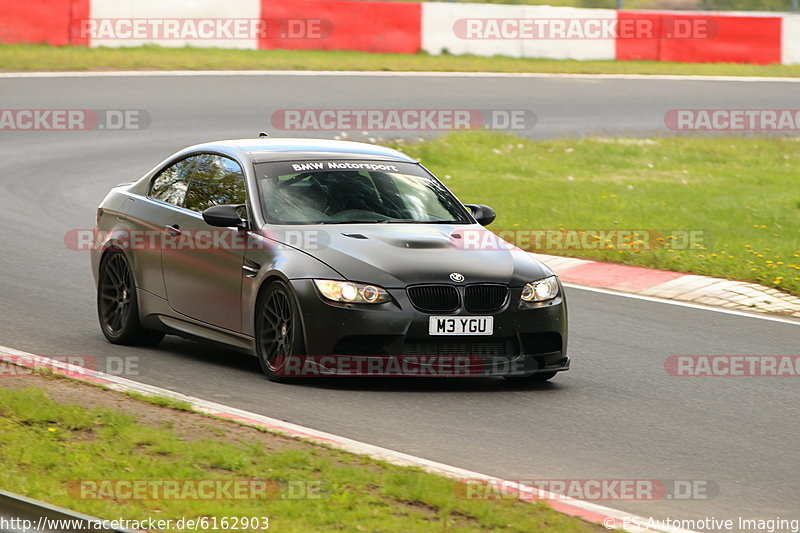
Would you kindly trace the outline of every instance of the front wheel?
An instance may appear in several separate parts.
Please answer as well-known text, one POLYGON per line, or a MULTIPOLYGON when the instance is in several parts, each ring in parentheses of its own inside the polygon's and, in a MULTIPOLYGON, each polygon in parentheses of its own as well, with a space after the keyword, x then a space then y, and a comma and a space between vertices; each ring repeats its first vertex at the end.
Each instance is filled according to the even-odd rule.
POLYGON ((155 345, 163 339, 165 334, 143 328, 139 319, 137 294, 132 272, 126 257, 122 252, 112 251, 105 256, 100 264, 97 297, 98 315, 102 331, 107 340, 114 344, 127 345, 155 345))
POLYGON ((258 301, 256 313, 256 346, 258 358, 263 371, 271 381, 280 382, 291 381, 291 377, 287 375, 287 361, 292 356, 301 355, 303 351, 303 342, 298 309, 292 292, 288 285, 282 281, 273 281, 266 288, 258 301))

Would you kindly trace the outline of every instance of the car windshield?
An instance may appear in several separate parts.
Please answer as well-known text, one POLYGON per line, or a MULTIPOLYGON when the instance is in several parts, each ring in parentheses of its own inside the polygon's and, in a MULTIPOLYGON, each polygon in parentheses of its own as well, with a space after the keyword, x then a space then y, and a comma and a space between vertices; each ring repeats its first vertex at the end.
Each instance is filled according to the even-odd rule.
POLYGON ((297 163, 269 163, 257 165, 259 192, 262 209, 267 222, 275 224, 338 224, 361 223, 471 223, 469 216, 458 200, 437 180, 417 165, 403 163, 342 161, 305 161, 297 163))

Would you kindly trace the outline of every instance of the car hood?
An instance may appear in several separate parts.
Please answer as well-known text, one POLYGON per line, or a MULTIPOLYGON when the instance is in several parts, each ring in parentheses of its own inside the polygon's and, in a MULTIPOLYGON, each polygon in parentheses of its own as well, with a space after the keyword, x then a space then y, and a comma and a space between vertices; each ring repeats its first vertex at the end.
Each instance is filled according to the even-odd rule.
POLYGON ((531 255, 507 243, 479 225, 401 224, 339 224, 322 226, 285 226, 264 228, 265 235, 288 246, 304 251, 333 268, 348 280, 376 284, 388 288, 398 288, 417 283, 452 283, 450 273, 460 273, 464 278, 462 284, 481 282, 494 282, 520 286, 527 282, 552 275, 551 271, 531 255))

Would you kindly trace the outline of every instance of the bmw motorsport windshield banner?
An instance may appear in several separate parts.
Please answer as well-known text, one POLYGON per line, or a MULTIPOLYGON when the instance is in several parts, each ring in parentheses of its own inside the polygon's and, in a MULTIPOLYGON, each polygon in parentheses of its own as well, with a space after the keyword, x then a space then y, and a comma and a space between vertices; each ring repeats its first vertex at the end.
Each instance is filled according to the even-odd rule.
POLYGON ((311 172, 348 172, 371 172, 394 173, 428 177, 431 176, 421 166, 415 163, 405 163, 393 161, 367 160, 332 160, 303 160, 263 163, 256 165, 260 177, 267 176, 272 177, 311 172))

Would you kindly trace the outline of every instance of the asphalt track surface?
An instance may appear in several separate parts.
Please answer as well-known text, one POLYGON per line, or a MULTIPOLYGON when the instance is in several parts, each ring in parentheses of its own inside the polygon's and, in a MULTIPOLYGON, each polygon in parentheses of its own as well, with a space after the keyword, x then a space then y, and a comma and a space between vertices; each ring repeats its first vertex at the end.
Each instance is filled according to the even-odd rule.
POLYGON ((662 116, 667 109, 712 107, 763 108, 797 107, 797 85, 782 83, 552 79, 355 77, 198 77, 158 77, 45 79, 0 79, 3 108, 147 109, 153 121, 146 130, 121 132, 0 132, 0 267, 0 344, 41 355, 90 355, 103 361, 108 356, 138 358, 138 375, 129 378, 471 470, 512 479, 624 479, 705 480, 719 492, 707 501, 666 499, 650 502, 601 502, 639 515, 676 518, 799 517, 800 471, 797 442, 800 389, 792 378, 682 378, 668 376, 663 365, 669 355, 799 355, 798 325, 568 288, 571 317, 570 348, 574 368, 548 384, 524 387, 499 380, 318 380, 299 385, 272 384, 263 378, 254 357, 168 336, 155 350, 113 346, 105 341, 97 324, 88 253, 66 249, 63 239, 67 230, 92 227, 95 207, 112 185, 136 178, 180 147, 207 140, 250 136, 264 127, 272 110, 283 108, 534 108, 540 120, 535 137, 594 133, 665 134, 662 116))

